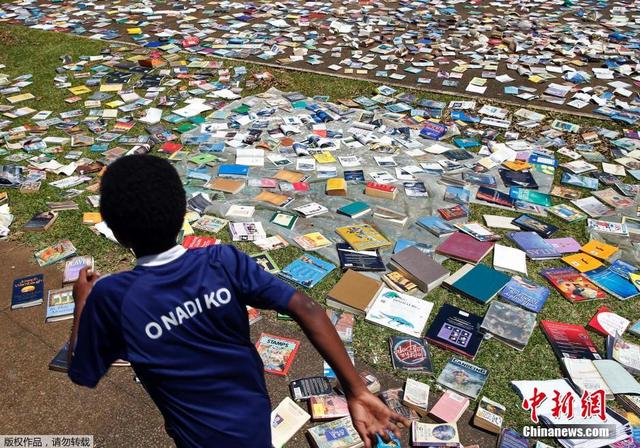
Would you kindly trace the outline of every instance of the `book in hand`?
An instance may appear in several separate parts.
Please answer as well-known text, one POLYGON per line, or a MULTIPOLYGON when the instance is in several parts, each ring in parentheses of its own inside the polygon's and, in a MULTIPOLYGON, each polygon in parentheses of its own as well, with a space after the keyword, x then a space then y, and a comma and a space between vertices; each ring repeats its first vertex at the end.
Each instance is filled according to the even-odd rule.
POLYGON ((430 448, 439 447, 448 447, 459 448, 462 446, 460 442, 458 430, 456 424, 444 423, 431 424, 414 421, 411 428, 411 446, 416 447, 426 447, 430 448))
POLYGON ((496 434, 500 433, 504 421, 504 417, 506 413, 506 407, 484 396, 480 400, 480 401, 473 419, 473 424, 478 427, 485 430, 496 434))
POLYGON ((358 272, 352 270, 348 270, 328 293, 326 302, 327 306, 341 310, 347 311, 356 315, 364 316, 372 300, 376 297, 382 286, 381 282, 358 272))
POLYGON ((403 389, 399 388, 395 388, 393 389, 388 389, 380 393, 380 397, 385 404, 393 411, 410 420, 417 420, 421 417, 412 409, 406 406, 402 403, 403 389))
POLYGON ((421 336, 429 316, 433 308, 433 303, 383 287, 374 299, 366 313, 366 320, 402 333, 417 337, 421 336))
POLYGON ((450 236, 436 248, 436 253, 457 260, 469 263, 478 264, 493 248, 494 242, 481 242, 470 236, 460 232, 456 232, 450 236))
POLYGON ((555 249, 553 245, 548 242, 535 232, 511 232, 506 235, 522 250, 525 251, 526 255, 532 260, 542 260, 558 258, 562 255, 555 249))
POLYGON ((429 414, 433 419, 439 422, 450 423, 456 423, 462 416, 467 409, 470 402, 468 398, 450 390, 446 390, 441 396, 430 411, 429 414))
POLYGON ((491 268, 484 264, 478 264, 476 265, 468 264, 452 275, 452 276, 447 282, 447 286, 452 290, 459 293, 464 296, 483 304, 487 303, 494 298, 511 279, 508 275, 491 268))
POLYGON ((287 375, 299 347, 300 341, 294 339, 262 333, 256 343, 256 348, 263 362, 265 372, 283 376, 287 375))
POLYGON ((404 389, 402 403, 406 406, 412 409, 422 416, 426 415, 428 411, 428 405, 430 388, 427 384, 408 378, 407 378, 404 389))
POLYGON ((484 317, 481 327, 482 330, 508 345, 520 351, 524 350, 531 336, 536 325, 536 314, 516 306, 495 301, 491 303, 484 317))
POLYGON ((429 328, 426 335, 426 339, 432 344, 444 349, 450 350, 471 359, 475 358, 483 338, 480 329, 482 318, 452 305, 445 303, 441 307, 429 328))
POLYGON ((75 305, 73 297, 73 290, 70 286, 64 288, 49 290, 48 294, 45 321, 49 323, 69 319, 73 317, 75 305))
POLYGON ((302 255, 280 271, 278 275, 299 285, 308 288, 312 288, 326 277, 329 273, 335 269, 334 265, 319 258, 309 255, 302 255))
POLYGON ((63 284, 73 283, 77 281, 81 270, 86 267, 90 270, 94 270, 94 261, 93 256, 79 256, 66 260, 63 275, 63 284))
POLYGON ((438 377, 437 382, 442 386, 472 399, 476 399, 482 389, 488 378, 488 370, 475 365, 467 361, 456 358, 452 358, 446 365, 438 377))
POLYGON ((393 335, 389 337, 389 342, 392 365, 395 369, 428 374, 433 374, 433 367, 428 343, 425 339, 408 336, 393 335))
POLYGON ((506 301, 521 307, 532 312, 536 313, 540 312, 547 300, 550 294, 550 290, 543 286, 539 285, 528 279, 518 276, 514 276, 500 292, 499 296, 506 301))
POLYGON ((350 415, 345 417, 318 425, 308 429, 308 433, 314 448, 358 448, 364 446, 364 442, 362 441, 354 427, 350 415))
POLYGON ((354 249, 347 243, 336 243, 336 248, 340 262, 340 266, 343 271, 349 269, 357 271, 385 271, 386 268, 381 256, 377 250, 358 251, 354 249))
POLYGON ((417 285, 420 290, 424 292, 429 292, 441 284, 449 275, 449 271, 433 260, 433 258, 415 247, 411 246, 406 248, 392 256, 390 260, 390 266, 412 282, 417 285))
POLYGON ((321 396, 333 394, 333 388, 329 380, 323 376, 316 376, 314 377, 306 377, 291 381, 289 385, 290 392, 294 400, 299 401, 308 399, 314 396, 321 396))
POLYGON ((601 300, 606 298, 605 292, 592 282, 590 281, 588 277, 572 268, 568 267, 566 268, 551 268, 543 270, 539 273, 543 276, 558 290, 563 297, 572 302, 580 302, 594 300, 601 300))
POLYGON ((308 403, 310 412, 313 420, 316 421, 321 421, 332 420, 350 415, 346 398, 344 396, 334 395, 324 395, 322 396, 313 396, 309 398, 308 403))
POLYGON ((600 355, 588 332, 583 326, 567 323, 545 320, 541 320, 540 325, 552 348, 559 360, 565 358, 588 359, 594 360, 601 359, 600 355))
POLYGON ((348 244, 355 250, 368 250, 377 249, 383 247, 390 246, 391 242, 372 226, 367 224, 358 224, 356 225, 350 225, 336 228, 336 232, 348 244))
POLYGON ((42 273, 29 276, 14 280, 12 292, 11 307, 12 310, 16 309, 25 308, 38 305, 43 302, 44 294, 44 277, 42 273))
POLYGON ((310 418, 310 415, 299 406, 290 398, 286 396, 271 413, 270 420, 272 443, 273 448, 281 448, 299 431, 310 418))
POLYGON ((28 221, 24 224, 23 229, 25 231, 45 231, 49 229, 53 224, 57 218, 58 214, 53 211, 45 211, 47 212, 42 212, 35 215, 28 221))

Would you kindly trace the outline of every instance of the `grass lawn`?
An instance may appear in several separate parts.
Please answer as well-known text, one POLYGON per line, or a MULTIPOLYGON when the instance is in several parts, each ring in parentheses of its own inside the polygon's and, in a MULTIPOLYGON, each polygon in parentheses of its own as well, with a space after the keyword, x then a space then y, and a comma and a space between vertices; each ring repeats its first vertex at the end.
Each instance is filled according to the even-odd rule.
MULTIPOLYGON (((70 55, 75 61, 79 56, 96 54, 110 44, 60 34, 56 34, 3 25, 0 35, 0 63, 7 66, 0 71, 14 76, 30 73, 34 74, 34 84, 27 89, 39 98, 25 104, 37 110, 51 110, 57 112, 78 108, 78 104, 68 105, 63 100, 70 95, 67 90, 55 89, 53 82, 60 55, 70 55)), ((45 201, 60 201, 60 191, 48 185, 49 177, 37 194, 22 194, 17 191, 9 191, 11 208, 16 217, 10 238, 36 249, 64 238, 69 238, 76 245, 79 254, 91 254, 95 257, 98 268, 103 272, 126 268, 134 261, 131 254, 102 237, 95 235, 88 227, 81 224, 82 211, 89 211, 90 207, 82 197, 76 199, 82 210, 61 212, 57 221, 48 232, 40 233, 21 233, 22 224, 36 212, 46 210, 45 201)), ((519 427, 529 423, 528 415, 520 409, 520 400, 509 384, 511 380, 541 380, 561 377, 559 364, 541 330, 537 328, 524 352, 520 353, 495 340, 484 341, 475 363, 490 370, 489 380, 482 393, 508 407, 507 424, 519 427)), ((277 89, 285 91, 299 91, 308 95, 329 95, 332 100, 372 94, 375 84, 362 81, 339 79, 326 76, 268 69, 275 75, 277 89)), ((640 308, 635 301, 623 302, 613 298, 596 303, 571 304, 554 291, 540 314, 540 319, 558 320, 585 325, 600 305, 605 304, 618 313, 633 321, 640 319, 640 308)), ((391 370, 387 340, 391 332, 359 320, 355 329, 355 352, 357 357, 384 370, 391 370)), ((450 303, 482 315, 487 308, 439 288, 426 297, 439 308, 442 303, 450 303)), ((588 239, 584 223, 570 224, 550 216, 544 219, 561 228, 556 236, 572 236, 584 244, 588 239)), ((538 283, 548 285, 537 273, 543 268, 564 265, 560 260, 529 263, 530 278, 538 283)), ((340 277, 335 273, 308 293, 322 303, 326 293, 340 277)), ((292 247, 272 253, 278 265, 283 266, 301 254, 301 250, 292 247)), ((548 117, 553 115, 585 126, 593 125, 615 127, 615 124, 545 112, 548 117)), ((482 220, 482 214, 516 214, 488 207, 473 205, 470 220, 482 220)), ((432 347, 435 372, 439 373, 452 354, 432 347)), ((417 92, 418 96, 447 101, 455 98, 442 95, 427 95, 417 92)), ((249 243, 238 245, 249 253, 258 252, 257 248, 249 243)), ((459 268, 461 263, 449 261, 444 265, 451 270, 459 268)), ((265 70, 257 65, 244 64, 250 72, 265 70)), ((226 229, 217 236, 230 240, 226 229)), ((253 94, 260 90, 245 90, 242 94, 253 94)), ((429 377, 413 376, 429 382, 429 377)), ((593 335, 594 340, 599 341, 603 338, 593 335)))

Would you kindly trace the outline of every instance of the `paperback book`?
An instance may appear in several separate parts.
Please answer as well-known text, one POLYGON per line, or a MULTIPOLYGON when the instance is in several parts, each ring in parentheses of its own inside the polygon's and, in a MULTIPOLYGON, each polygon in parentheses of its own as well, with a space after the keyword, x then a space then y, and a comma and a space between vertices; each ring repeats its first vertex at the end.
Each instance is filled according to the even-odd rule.
POLYGON ((475 358, 483 338, 480 332, 480 326, 482 321, 481 317, 463 310, 452 305, 446 303, 441 306, 434 320, 430 326, 426 335, 426 339, 432 344, 444 349, 447 349, 471 359, 475 358))
POLYGON ((370 306, 366 314, 366 321, 374 323, 416 337, 420 337, 423 331, 429 316, 433 308, 433 303, 383 287, 373 301, 370 306))
POLYGON ((311 255, 302 255, 280 271, 278 275, 299 285, 308 288, 312 288, 326 277, 329 273, 336 268, 333 264, 311 255))
POLYGON ((29 276, 14 280, 12 292, 11 307, 12 310, 16 309, 25 308, 38 305, 43 302, 44 294, 44 277, 42 273, 29 276))
POLYGON ((456 358, 452 358, 446 365, 438 377, 437 382, 444 387, 472 399, 476 399, 479 395, 488 378, 488 370, 475 365, 467 361, 456 358))
POLYGON ((398 336, 394 335, 389 338, 389 342, 391 355, 391 359, 394 369, 424 373, 429 374, 433 374, 433 368, 428 344, 425 339, 408 336, 398 336))
POLYGON ((264 372, 271 373, 282 376, 286 376, 292 364, 300 344, 298 340, 262 333, 256 343, 256 348, 264 365, 264 372))

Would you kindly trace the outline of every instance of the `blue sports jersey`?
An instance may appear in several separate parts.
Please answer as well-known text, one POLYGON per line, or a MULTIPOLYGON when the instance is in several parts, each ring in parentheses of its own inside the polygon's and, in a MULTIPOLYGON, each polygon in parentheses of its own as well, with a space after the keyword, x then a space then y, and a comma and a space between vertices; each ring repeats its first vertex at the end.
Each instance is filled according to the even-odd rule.
POLYGON ((163 415, 167 430, 179 447, 227 446, 232 447, 271 447, 270 418, 271 407, 264 378, 262 361, 250 339, 246 305, 284 312, 296 289, 261 269, 250 257, 229 245, 215 245, 208 248, 186 251, 180 245, 160 255, 141 258, 133 270, 104 277, 94 285, 81 316, 77 342, 68 376, 77 384, 94 388, 116 358, 128 360, 163 415))

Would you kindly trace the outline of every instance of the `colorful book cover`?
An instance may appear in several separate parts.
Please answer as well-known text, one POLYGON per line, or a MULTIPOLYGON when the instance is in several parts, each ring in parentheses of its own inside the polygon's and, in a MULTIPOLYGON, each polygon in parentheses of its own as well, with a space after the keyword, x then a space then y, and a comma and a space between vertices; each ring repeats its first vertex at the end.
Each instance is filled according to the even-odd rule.
POLYGON ((584 301, 605 299, 607 294, 589 280, 587 276, 571 268, 551 268, 540 271, 540 274, 546 278, 560 293, 564 297, 572 302, 580 302, 584 301))
POLYGON ((640 292, 628 278, 620 276, 608 267, 602 267, 589 271, 585 275, 594 283, 609 293, 622 300, 627 300, 640 294, 640 292))
POLYGON ((362 443, 360 438, 352 423, 351 418, 347 416, 342 418, 315 426, 308 430, 310 437, 314 440, 314 445, 318 448, 346 448, 358 446, 362 443))
POLYGON ((439 384, 460 394, 468 397, 475 400, 479 395, 488 378, 488 370, 475 365, 467 361, 456 358, 452 358, 444 367, 437 380, 439 384))
POLYGON ((48 291, 46 315, 46 322, 52 322, 69 318, 73 316, 75 305, 73 297, 73 291, 71 287, 57 289, 48 291))
POLYGON ((42 273, 29 276, 14 280, 11 304, 11 309, 24 308, 42 303, 44 294, 44 277, 42 273))
POLYGON ((371 226, 367 224, 362 224, 358 225, 354 225, 341 227, 336 228, 336 232, 355 250, 369 250, 383 247, 390 246, 391 242, 384 237, 381 233, 371 226))
POLYGON ((335 265, 314 256, 305 254, 291 263, 279 272, 280 276, 286 279, 294 282, 304 287, 312 288, 326 277, 329 273, 335 269, 335 265))
POLYGON ((34 253, 36 260, 41 267, 50 265, 75 255, 76 249, 70 240, 63 240, 34 253))
POLYGON ((323 396, 313 396, 309 398, 309 407, 313 420, 328 420, 345 417, 350 415, 347 401, 345 397, 338 395, 325 395, 323 396))
POLYGON ((298 340, 262 333, 256 343, 256 348, 263 362, 265 372, 283 376, 287 375, 299 347, 300 343, 298 340))
POLYGON ((341 340, 345 344, 350 344, 353 340, 354 315, 348 312, 327 308, 326 312, 329 319, 333 325, 341 340))
POLYGON ((581 253, 574 254, 563 257, 562 260, 570 266, 583 273, 602 267, 604 265, 599 260, 585 253, 581 252, 581 253))
POLYGON ((468 312, 449 304, 445 303, 441 307, 434 320, 427 331, 426 338, 430 343, 444 349, 447 349, 471 359, 475 358, 483 338, 480 332, 480 326, 482 322, 482 317, 468 312))
POLYGON ((94 266, 94 261, 92 256, 77 256, 79 257, 74 257, 66 261, 63 276, 63 283, 72 283, 77 281, 79 277, 80 272, 83 268, 88 267, 91 271, 94 266))
POLYGON ((530 189, 518 187, 511 187, 509 194, 512 199, 516 200, 520 200, 528 202, 547 207, 552 205, 552 201, 550 195, 538 192, 530 189))
POLYGON ((539 285, 528 279, 518 276, 514 276, 499 294, 501 298, 509 302, 536 313, 540 312, 547 300, 550 294, 550 290, 543 286, 539 285))
POLYGON ((542 320, 540 323, 543 331, 558 358, 589 359, 594 360, 601 359, 597 349, 584 326, 567 323, 542 320))
POLYGON ((421 217, 415 223, 427 230, 437 237, 445 236, 456 232, 456 228, 451 225, 439 217, 435 216, 427 216, 421 217))
POLYGON ((433 374, 433 367, 428 344, 425 339, 408 336, 397 336, 395 335, 390 337, 389 341, 392 363, 393 367, 396 369, 424 373, 433 374))
POLYGON ((280 270, 278 266, 271 256, 268 252, 261 252, 250 256, 252 257, 257 264, 267 272, 274 274, 278 273, 280 270))
POLYGON ((534 259, 555 258, 560 257, 561 254, 557 252, 555 248, 535 232, 509 232, 508 237, 522 250, 524 250, 529 258, 534 259))
POLYGON ((383 288, 372 302, 366 316, 366 320, 412 336, 419 337, 423 331, 429 316, 433 308, 433 303, 409 295, 394 291, 386 287, 383 288))

